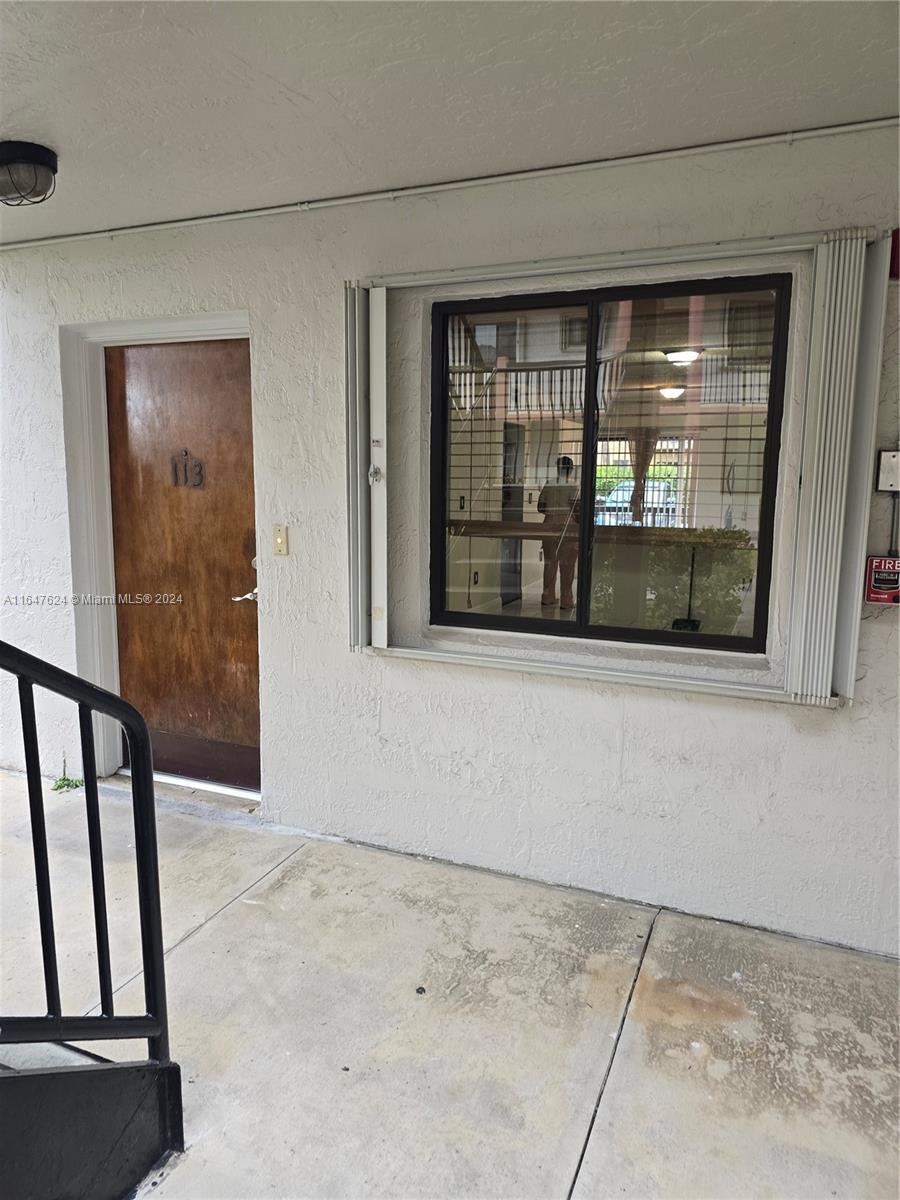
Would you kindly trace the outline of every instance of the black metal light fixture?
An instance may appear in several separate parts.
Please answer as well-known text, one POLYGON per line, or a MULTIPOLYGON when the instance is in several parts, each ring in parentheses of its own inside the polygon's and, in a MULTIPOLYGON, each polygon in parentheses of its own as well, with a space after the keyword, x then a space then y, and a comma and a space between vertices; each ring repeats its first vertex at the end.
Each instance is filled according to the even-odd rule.
POLYGON ((9 206, 40 204, 51 196, 55 189, 57 169, 57 154, 48 148, 38 144, 20 141, 0 141, 0 203, 9 206))

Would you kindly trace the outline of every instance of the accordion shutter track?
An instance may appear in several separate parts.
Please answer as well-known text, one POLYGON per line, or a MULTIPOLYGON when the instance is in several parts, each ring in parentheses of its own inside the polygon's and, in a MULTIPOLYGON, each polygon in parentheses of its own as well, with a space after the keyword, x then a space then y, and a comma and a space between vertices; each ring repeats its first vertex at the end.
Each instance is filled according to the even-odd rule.
POLYGON ((840 568, 845 513, 866 249, 866 230, 852 230, 832 232, 815 250, 813 337, 806 402, 800 526, 796 566, 792 641, 787 688, 794 698, 810 704, 826 704, 832 697, 840 568))

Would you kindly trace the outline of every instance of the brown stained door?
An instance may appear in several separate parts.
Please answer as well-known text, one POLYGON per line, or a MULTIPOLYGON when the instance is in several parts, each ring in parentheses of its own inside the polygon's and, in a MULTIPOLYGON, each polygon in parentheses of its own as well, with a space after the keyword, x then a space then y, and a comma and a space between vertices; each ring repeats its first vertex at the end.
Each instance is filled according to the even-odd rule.
POLYGON ((150 726, 155 770, 246 787, 259 787, 259 693, 256 601, 232 599, 252 592, 256 586, 249 343, 246 339, 106 348, 106 376, 121 694, 138 708, 150 726))

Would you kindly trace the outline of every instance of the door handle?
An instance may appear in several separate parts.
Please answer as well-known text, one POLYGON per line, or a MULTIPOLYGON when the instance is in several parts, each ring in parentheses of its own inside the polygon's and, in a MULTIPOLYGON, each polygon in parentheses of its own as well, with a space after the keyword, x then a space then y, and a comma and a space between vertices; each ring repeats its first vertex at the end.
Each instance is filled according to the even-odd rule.
POLYGON ((232 596, 231 598, 233 602, 249 601, 258 601, 257 589, 254 588, 252 591, 240 596, 232 596))

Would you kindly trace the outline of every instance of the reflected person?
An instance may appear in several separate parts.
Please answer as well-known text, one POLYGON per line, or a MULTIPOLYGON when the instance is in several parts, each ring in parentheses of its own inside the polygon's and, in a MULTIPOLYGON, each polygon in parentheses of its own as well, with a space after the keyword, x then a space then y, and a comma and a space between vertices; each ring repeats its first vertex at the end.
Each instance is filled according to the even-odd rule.
POLYGON ((564 455, 557 458, 557 477, 555 482, 546 482, 540 493, 536 509, 544 515, 544 528, 549 534, 542 538, 543 561, 543 578, 542 607, 556 606, 556 581, 558 572, 560 585, 559 605, 562 610, 572 610, 575 606, 573 584, 578 555, 578 528, 579 506, 578 490, 573 482, 574 464, 570 456, 564 455))

